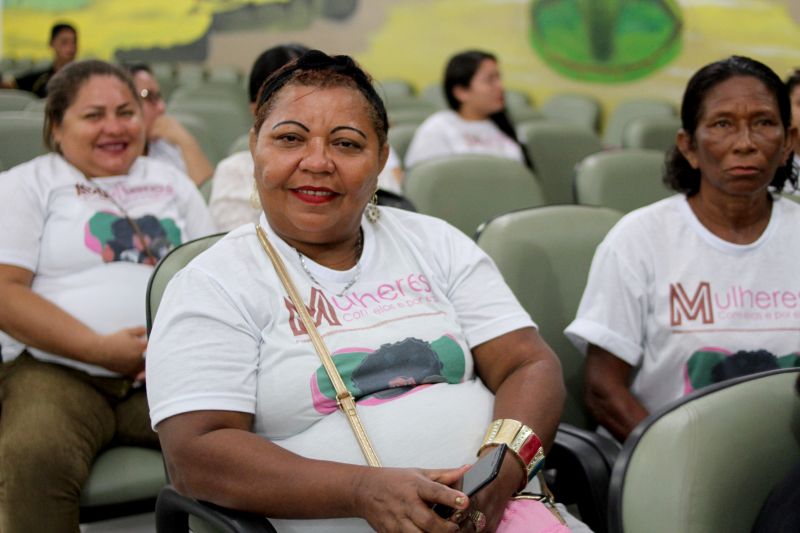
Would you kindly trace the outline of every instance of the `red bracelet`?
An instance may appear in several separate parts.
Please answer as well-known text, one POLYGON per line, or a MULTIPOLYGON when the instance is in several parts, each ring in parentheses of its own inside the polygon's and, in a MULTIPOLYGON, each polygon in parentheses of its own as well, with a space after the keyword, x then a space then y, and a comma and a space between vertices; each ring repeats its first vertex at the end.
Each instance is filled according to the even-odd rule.
POLYGON ((532 478, 536 475, 543 465, 545 456, 541 441, 531 428, 514 419, 497 419, 490 425, 485 436, 483 443, 478 452, 480 454, 485 448, 502 444, 506 444, 508 448, 515 456, 524 472, 524 480, 519 490, 523 489, 532 478))

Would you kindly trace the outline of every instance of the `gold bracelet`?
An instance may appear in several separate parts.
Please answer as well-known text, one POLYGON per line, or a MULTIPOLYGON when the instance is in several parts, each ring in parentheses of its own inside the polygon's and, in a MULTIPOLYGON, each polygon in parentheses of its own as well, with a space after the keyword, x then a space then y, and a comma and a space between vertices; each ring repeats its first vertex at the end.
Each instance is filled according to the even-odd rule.
POLYGON ((513 454, 523 469, 524 477, 520 490, 522 490, 541 468, 544 462, 545 456, 541 441, 531 428, 514 419, 496 419, 488 428, 481 447, 478 451, 479 455, 484 449, 502 444, 506 444, 508 448, 513 454))

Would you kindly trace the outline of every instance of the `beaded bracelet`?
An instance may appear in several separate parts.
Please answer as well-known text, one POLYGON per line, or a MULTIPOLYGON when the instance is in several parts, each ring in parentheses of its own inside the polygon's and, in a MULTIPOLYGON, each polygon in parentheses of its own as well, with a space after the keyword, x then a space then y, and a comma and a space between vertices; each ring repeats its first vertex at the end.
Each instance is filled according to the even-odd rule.
POLYGON ((502 444, 506 444, 508 448, 516 458, 524 471, 524 480, 519 490, 523 489, 532 478, 536 475, 543 465, 545 456, 541 441, 531 428, 514 419, 496 419, 489 427, 484 438, 483 443, 478 451, 478 455, 486 448, 502 444))

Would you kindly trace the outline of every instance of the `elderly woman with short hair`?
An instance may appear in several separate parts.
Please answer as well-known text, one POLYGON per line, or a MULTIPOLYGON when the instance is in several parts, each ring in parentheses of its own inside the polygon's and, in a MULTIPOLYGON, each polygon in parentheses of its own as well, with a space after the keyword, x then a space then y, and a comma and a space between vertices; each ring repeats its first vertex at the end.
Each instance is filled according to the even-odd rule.
POLYGON ((769 67, 749 58, 735 56, 703 66, 688 82, 681 109, 682 126, 668 160, 665 182, 680 194, 628 214, 612 229, 595 253, 586 289, 575 320, 565 332, 586 354, 586 403, 599 424, 622 441, 647 414, 700 387, 736 376, 800 363, 800 331, 797 312, 800 305, 800 282, 796 273, 800 255, 800 206, 779 196, 787 183, 796 189, 798 179, 790 157, 798 131, 792 126, 790 104, 785 86, 769 67))

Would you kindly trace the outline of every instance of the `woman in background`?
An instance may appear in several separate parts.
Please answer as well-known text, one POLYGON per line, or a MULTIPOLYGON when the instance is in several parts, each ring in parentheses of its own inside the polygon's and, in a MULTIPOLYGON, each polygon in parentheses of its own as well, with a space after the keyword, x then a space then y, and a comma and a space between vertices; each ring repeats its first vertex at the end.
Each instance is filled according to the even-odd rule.
MULTIPOLYGON (((243 224, 257 222, 262 210, 255 195, 253 182, 254 164, 250 150, 246 149, 232 154, 219 162, 213 174, 213 184, 209 202, 209 209, 220 231, 229 231, 243 224)), ((258 93, 263 83, 269 76, 287 63, 299 57, 309 49, 302 45, 289 43, 275 46, 263 51, 252 65, 249 77, 248 90, 250 111, 255 115, 258 93)))
POLYGON ((514 128, 505 111, 504 89, 496 58, 491 54, 481 51, 466 51, 453 56, 447 64, 444 79, 444 90, 450 110, 439 111, 430 116, 419 126, 409 147, 405 159, 407 169, 422 161, 457 154, 486 154, 513 159, 533 169, 533 165, 515 133, 514 128))
POLYGON ((797 186, 797 174, 790 159, 798 131, 792 126, 790 103, 785 85, 769 67, 750 58, 734 56, 702 67, 688 82, 681 107, 682 128, 677 132, 676 145, 668 157, 664 182, 679 194, 627 214, 611 231, 597 249, 577 316, 565 333, 586 355, 586 404, 598 423, 621 441, 650 413, 698 388, 745 374, 800 364, 800 337, 793 314, 800 285, 796 273, 800 255, 800 206, 776 193, 797 186))
POLYGON ((215 232, 205 204, 193 183, 171 166, 143 157, 145 134, 140 101, 128 73, 105 62, 92 60, 69 64, 51 78, 45 112, 44 138, 52 151, 0 174, 0 228, 0 330, 5 331, 0 379, 1 415, 0 420, 0 529, 5 533, 52 532, 79 532, 79 498, 95 457, 107 446, 123 444, 158 447, 157 435, 150 429, 145 391, 142 384, 146 346, 144 306, 146 287, 155 263, 177 244, 215 232))
POLYGON ((213 174, 213 167, 203 152, 198 142, 186 128, 175 118, 166 114, 166 105, 158 81, 153 75, 150 67, 144 64, 135 64, 127 67, 133 78, 138 96, 141 100, 147 141, 145 151, 147 156, 169 163, 188 175, 198 187, 213 174))

